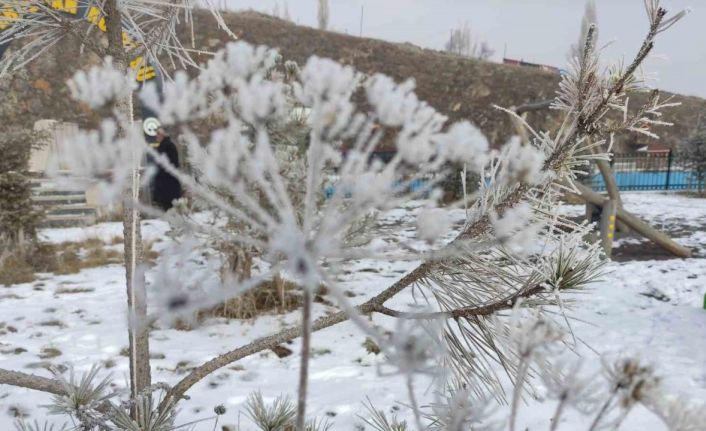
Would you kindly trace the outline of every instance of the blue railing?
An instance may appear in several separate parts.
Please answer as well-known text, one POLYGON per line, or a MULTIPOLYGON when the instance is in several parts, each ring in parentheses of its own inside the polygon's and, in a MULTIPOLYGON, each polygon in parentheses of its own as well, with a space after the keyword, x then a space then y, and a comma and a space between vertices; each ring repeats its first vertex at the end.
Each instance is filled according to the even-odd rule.
MULTIPOLYGON (((686 162, 669 151, 656 153, 640 152, 633 153, 615 154, 610 162, 619 191, 652 191, 663 190, 667 191, 690 190, 706 190, 706 183, 703 179, 700 181, 695 171, 691 170, 686 162)), ((411 181, 397 181, 393 186, 401 192, 423 192, 430 187, 427 179, 416 179, 411 181)), ((590 174, 586 174, 583 181, 597 191, 605 191, 606 187, 602 176, 596 166, 591 166, 590 174)), ((375 152, 372 157, 387 162, 394 156, 394 152, 375 152)), ((335 185, 329 185, 325 190, 326 198, 330 198, 336 191, 335 185)), ((350 197, 350 193, 346 193, 346 197, 350 197)))
MULTIPOLYGON (((643 153, 615 154, 611 162, 613 173, 618 187, 620 191, 659 190, 704 190, 704 181, 699 179, 696 173, 688 167, 684 161, 670 151, 657 153, 643 153)), ((606 187, 602 176, 594 165, 587 181, 595 191, 605 191, 606 187)))
MULTIPOLYGON (((615 172, 614 174, 617 185, 620 190, 628 191, 635 190, 697 190, 699 185, 698 179, 694 173, 689 171, 674 171, 670 172, 662 171, 645 171, 641 172, 615 172)), ((602 176, 598 173, 593 175, 591 182, 594 190, 599 191, 605 191, 606 187, 602 176)), ((704 189, 704 183, 702 180, 700 188, 704 189)))
MULTIPOLYGON (((400 193, 405 193, 409 192, 413 193, 417 193, 425 197, 430 190, 430 184, 428 180, 424 179, 416 179, 409 181, 395 181, 392 187, 400 193)), ((329 184, 324 189, 324 195, 326 199, 330 199, 337 191, 335 184, 329 184)), ((352 195, 351 191, 346 191, 344 197, 349 199, 352 195)))

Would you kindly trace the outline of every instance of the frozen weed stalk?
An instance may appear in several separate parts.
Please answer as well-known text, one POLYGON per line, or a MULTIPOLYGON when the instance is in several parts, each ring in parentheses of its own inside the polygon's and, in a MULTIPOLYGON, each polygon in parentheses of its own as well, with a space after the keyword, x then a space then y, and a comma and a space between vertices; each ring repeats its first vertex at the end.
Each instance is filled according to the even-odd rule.
MULTIPOLYGON (((597 247, 582 241, 588 228, 558 214, 559 196, 573 185, 578 171, 593 158, 608 159, 604 146, 611 133, 621 130, 644 132, 665 105, 655 93, 632 114, 626 105, 629 93, 644 89, 634 74, 652 49, 655 37, 682 16, 668 17, 657 1, 646 1, 650 26, 642 48, 628 67, 601 72, 594 42, 595 26, 588 29, 582 53, 563 80, 554 106, 565 114, 559 130, 539 132, 527 125, 530 142, 515 139, 495 151, 477 127, 466 121, 453 124, 414 94, 414 82, 397 83, 383 75, 364 76, 334 61, 312 56, 301 69, 283 61, 274 50, 241 42, 228 44, 192 77, 181 71, 165 84, 162 98, 149 86, 141 94, 142 100, 186 140, 195 177, 176 169, 144 142, 117 111, 99 130, 83 132, 78 139, 64 143, 64 161, 88 178, 106 171, 116 173, 107 180, 101 176, 106 191, 117 190, 132 157, 148 154, 181 182, 202 205, 228 218, 229 226, 200 223, 194 218, 172 212, 163 216, 179 227, 180 241, 161 262, 151 285, 160 300, 148 319, 188 316, 244 293, 280 274, 301 286, 301 323, 221 354, 195 368, 174 385, 131 396, 119 414, 104 417, 109 426, 132 431, 126 411, 138 412, 142 429, 172 429, 176 407, 192 386, 224 366, 298 337, 302 340, 296 404, 283 397, 268 406, 259 394, 248 399, 248 415, 259 429, 327 429, 306 414, 311 333, 350 320, 384 351, 388 368, 408 379, 412 426, 371 407, 368 424, 381 430, 424 429, 517 429, 523 394, 532 393, 532 377, 544 378, 559 403, 551 427, 557 430, 568 407, 590 416, 593 430, 610 423, 618 426, 636 402, 677 424, 697 423, 701 410, 664 403, 658 383, 638 366, 609 367, 606 396, 597 401, 596 389, 573 386, 564 374, 580 365, 556 361, 567 331, 551 318, 565 309, 564 292, 584 289, 604 271, 597 247), (203 241, 213 240, 253 250, 262 264, 249 278, 238 274, 208 283, 174 269, 203 241), (336 281, 346 263, 362 257, 384 260, 405 259, 421 262, 414 270, 360 304, 353 305, 336 281), (404 239, 391 243, 375 238, 374 214, 405 207, 413 200, 421 203, 418 240, 404 239), (457 162, 482 178, 479 191, 450 204, 440 205, 439 185, 446 176, 459 174, 448 167, 457 162), (444 220, 455 208, 468 208, 467 218, 454 239, 444 242, 444 231, 430 227, 430 217, 444 220), (292 151, 282 127, 294 114, 305 114, 305 140, 292 151), (414 398, 413 382, 421 372, 434 375, 434 402, 428 406, 414 398), (312 297, 323 284, 340 311, 312 319, 312 297), (407 288, 419 293, 417 306, 400 311, 384 304, 407 288), (377 145, 385 139, 395 143, 397 151, 387 164, 370 158, 377 145), (389 335, 366 318, 373 313, 397 319, 396 330, 389 335), (195 125, 215 116, 220 124, 205 138, 194 131, 195 125), (91 146, 107 147, 108 162, 85 155, 91 146), (607 114, 616 110, 625 115, 618 121, 609 120, 607 114), (428 184, 424 191, 409 186, 420 179, 428 184), (510 408, 491 409, 495 400, 510 408), (157 402, 156 390, 166 392, 157 402)), ((121 86, 103 86, 95 77, 117 77, 114 65, 108 61, 71 81, 73 95, 83 102, 115 104, 121 86)), ((65 396, 70 392, 56 381, 0 369, 0 381, 65 396)), ((84 429, 97 427, 86 421, 84 429)))

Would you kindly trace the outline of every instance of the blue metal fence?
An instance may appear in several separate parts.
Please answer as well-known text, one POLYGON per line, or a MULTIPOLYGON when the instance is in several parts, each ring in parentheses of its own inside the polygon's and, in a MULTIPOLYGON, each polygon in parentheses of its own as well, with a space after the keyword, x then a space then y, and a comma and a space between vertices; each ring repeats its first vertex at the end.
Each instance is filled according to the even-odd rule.
MULTIPOLYGON (((684 160, 671 151, 665 152, 641 152, 614 154, 610 162, 618 188, 622 191, 691 190, 702 190, 706 188, 704 180, 699 181, 697 174, 687 166, 684 160)), ((602 176, 594 164, 586 180, 595 191, 605 191, 606 187, 602 176)), ((374 152, 372 157, 387 163, 394 155, 393 151, 374 152)))
MULTIPOLYGON (((621 191, 652 190, 698 190, 704 188, 704 181, 700 183, 696 173, 687 167, 686 163, 671 152, 615 154, 612 160, 611 165, 618 187, 621 191)), ((595 191, 605 191, 605 184, 602 176, 593 165, 587 181, 595 191)))
MULTIPOLYGON (((689 168, 687 163, 672 152, 643 152, 614 154, 610 163, 619 191, 653 191, 702 190, 706 189, 706 181, 702 180, 700 182, 696 172, 689 168)), ((585 184, 590 186, 597 191, 605 191, 606 187, 602 176, 595 165, 590 166, 589 170, 582 180, 585 184)), ((395 187, 412 191, 419 191, 429 186, 425 180, 417 180, 410 183, 406 182, 398 182, 395 187)), ((371 154, 371 160, 376 159, 386 163, 395 155, 395 151, 379 151, 371 154)), ((330 186, 326 191, 327 198, 331 196, 335 190, 334 186, 330 186)))

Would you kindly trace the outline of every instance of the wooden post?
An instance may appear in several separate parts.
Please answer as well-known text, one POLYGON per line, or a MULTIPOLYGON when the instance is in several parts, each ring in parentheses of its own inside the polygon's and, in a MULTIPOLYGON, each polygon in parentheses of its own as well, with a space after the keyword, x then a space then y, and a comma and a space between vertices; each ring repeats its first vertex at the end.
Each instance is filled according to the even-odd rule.
MULTIPOLYGON (((651 240, 669 252, 679 257, 686 258, 691 257, 691 250, 677 243, 664 233, 659 231, 633 215, 629 213, 622 208, 617 208, 616 214, 617 219, 625 223, 629 228, 651 240)), ((575 185, 582 195, 577 196, 595 205, 603 206, 606 201, 604 196, 579 183, 575 185)))
MULTIPOLYGON (((613 172, 614 156, 611 159, 610 163, 604 160, 596 160, 596 165, 598 168, 604 181, 607 193, 610 199, 616 202, 618 208, 622 208, 622 202, 618 186, 613 172)), ((618 221, 617 228, 620 232, 626 233, 630 230, 625 223, 618 221)))
POLYGON ((673 154, 671 149, 670 148, 668 155, 668 157, 667 162, 668 162, 666 179, 665 190, 668 191, 670 187, 671 172, 673 160, 673 154))
POLYGON ((606 257, 610 258, 612 254, 612 249, 615 232, 617 208, 618 208, 616 201, 609 199, 604 202, 601 217, 600 227, 601 243, 606 257))

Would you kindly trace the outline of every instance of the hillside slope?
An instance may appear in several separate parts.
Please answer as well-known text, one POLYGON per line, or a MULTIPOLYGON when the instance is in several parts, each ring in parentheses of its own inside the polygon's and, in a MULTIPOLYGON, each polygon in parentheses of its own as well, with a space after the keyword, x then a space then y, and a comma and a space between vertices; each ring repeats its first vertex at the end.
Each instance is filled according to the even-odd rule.
MULTIPOLYGON (((254 12, 225 13, 225 19, 231 29, 245 41, 277 48, 285 58, 302 63, 311 55, 325 56, 352 66, 365 73, 385 73, 399 80, 416 79, 418 96, 452 119, 469 119, 480 127, 496 145, 502 143, 514 132, 507 116, 493 108, 493 104, 509 107, 552 98, 557 88, 559 76, 553 73, 525 67, 475 61, 405 44, 398 44, 313 29, 254 12)), ((54 118, 90 123, 95 121, 96 116, 88 110, 71 107, 63 83, 82 64, 95 59, 78 62, 66 60, 79 58, 78 47, 64 45, 59 53, 46 56, 29 67, 27 79, 18 79, 14 88, 23 93, 24 104, 17 109, 25 113, 27 119, 54 118)), ((706 100, 678 95, 674 97, 682 106, 668 110, 663 120, 675 122, 675 127, 659 127, 654 130, 662 136, 662 144, 673 146, 690 133, 699 115, 706 116, 706 100)), ((196 13, 195 19, 196 48, 215 51, 230 39, 218 27, 209 13, 196 13)), ((551 129, 556 125, 557 113, 540 112, 529 115, 530 123, 540 129, 551 129)), ((632 134, 617 137, 618 149, 626 149, 655 141, 632 134)), ((631 99, 636 104, 645 97, 636 96, 631 99)), ((190 32, 184 31, 184 39, 190 41, 190 32)), ((198 60, 207 61, 207 55, 198 60)))

